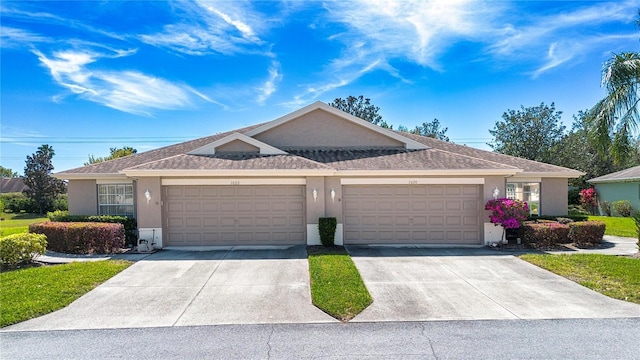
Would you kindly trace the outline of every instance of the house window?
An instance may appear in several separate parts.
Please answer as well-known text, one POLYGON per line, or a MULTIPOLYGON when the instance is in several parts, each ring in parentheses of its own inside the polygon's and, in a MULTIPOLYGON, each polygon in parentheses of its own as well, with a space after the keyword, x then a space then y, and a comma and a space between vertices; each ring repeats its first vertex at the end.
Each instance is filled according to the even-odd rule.
POLYGON ((526 183, 507 183, 506 189, 506 193, 507 198, 512 199, 516 199, 527 202, 531 215, 540 215, 540 183, 536 182, 532 182, 526 183))
POLYGON ((132 216, 134 215, 134 203, 133 184, 98 184, 98 201, 99 215, 109 215, 132 216))

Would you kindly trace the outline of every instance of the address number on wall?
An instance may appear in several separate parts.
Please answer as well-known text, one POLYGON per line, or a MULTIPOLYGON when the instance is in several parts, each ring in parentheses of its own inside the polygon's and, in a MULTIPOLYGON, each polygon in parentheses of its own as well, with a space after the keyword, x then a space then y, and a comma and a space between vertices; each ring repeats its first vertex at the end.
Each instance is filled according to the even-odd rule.
POLYGON ((418 180, 410 180, 409 179, 408 184, 418 184, 418 180))
POLYGON ((240 181, 238 180, 231 180, 230 183, 230 185, 240 185, 240 181))

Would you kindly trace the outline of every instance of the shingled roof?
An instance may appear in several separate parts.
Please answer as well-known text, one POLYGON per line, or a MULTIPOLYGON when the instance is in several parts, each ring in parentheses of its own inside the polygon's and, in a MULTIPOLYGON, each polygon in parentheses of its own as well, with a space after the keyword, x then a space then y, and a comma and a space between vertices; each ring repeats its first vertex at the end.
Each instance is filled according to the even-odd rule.
POLYGON ((640 181, 640 166, 636 166, 620 171, 609 174, 588 180, 588 182, 593 183, 621 182, 634 182, 640 181))
MULTIPOLYGON (((270 122, 264 123, 131 155, 125 157, 64 171, 55 174, 58 178, 118 176, 148 172, 172 172, 186 171, 190 173, 199 172, 210 174, 219 171, 242 170, 266 170, 353 171, 380 171, 384 170, 411 171, 443 171, 462 172, 467 171, 518 173, 540 177, 544 176, 577 177, 583 174, 571 169, 482 150, 430 138, 396 131, 380 130, 395 138, 404 138, 412 146, 405 148, 315 148, 311 147, 295 148, 279 148, 287 154, 268 155, 252 153, 226 153, 196 154, 192 152, 236 133, 250 136, 256 131, 287 120, 287 116, 270 122)), ((351 122, 355 121, 351 115, 346 114, 351 122)), ((326 104, 314 105, 326 109, 326 104)))
POLYGON ((16 178, 6 178, 2 177, 0 184, 0 193, 6 193, 21 192, 29 187, 24 183, 24 179, 20 177, 16 178))

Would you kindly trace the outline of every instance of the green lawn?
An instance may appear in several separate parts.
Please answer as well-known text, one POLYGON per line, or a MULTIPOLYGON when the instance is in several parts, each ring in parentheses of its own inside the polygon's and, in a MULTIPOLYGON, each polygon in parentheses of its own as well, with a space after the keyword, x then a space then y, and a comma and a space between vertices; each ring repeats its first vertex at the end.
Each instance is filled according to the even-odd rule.
POLYGON ((119 260, 106 260, 108 261, 85 262, 76 262, 62 265, 34 267, 9 271, 0 274, 0 281, 2 288, 0 295, 0 327, 4 327, 58 310, 66 306, 78 298, 131 265, 131 262, 119 260))
POLYGON ((637 232, 635 224, 632 218, 599 216, 589 216, 589 220, 593 220, 602 221, 606 223, 606 227, 605 234, 608 235, 637 238, 637 232))
POLYGON ((28 226, 32 223, 47 221, 49 219, 45 216, 37 214, 23 213, 2 213, 0 217, 4 218, 5 220, 0 221, 0 228, 1 232, 0 236, 5 236, 18 233, 24 233, 28 232, 28 226))
POLYGON ((640 259, 617 256, 594 254, 556 255, 546 254, 542 255, 536 254, 528 254, 519 256, 524 260, 560 275, 610 297, 640 304, 640 259))
POLYGON ((309 249, 308 257, 311 281, 311 291, 313 304, 330 315, 342 321, 347 321, 351 319, 371 304, 372 299, 358 271, 350 257, 342 247, 330 248, 314 247, 309 249))

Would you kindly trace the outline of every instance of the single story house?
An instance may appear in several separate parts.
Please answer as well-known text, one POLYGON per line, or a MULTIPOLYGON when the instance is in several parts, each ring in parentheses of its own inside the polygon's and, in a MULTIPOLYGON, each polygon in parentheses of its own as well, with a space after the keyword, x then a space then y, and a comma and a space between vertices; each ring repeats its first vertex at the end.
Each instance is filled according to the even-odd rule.
POLYGON ((20 177, 12 178, 2 177, 0 180, 0 193, 20 193, 29 188, 24 182, 24 178, 20 177))
POLYGON ((140 238, 153 241, 155 247, 206 245, 211 246, 301 244, 320 244, 317 226, 319 217, 337 217, 336 244, 440 244, 479 245, 497 241, 503 231, 489 222, 484 206, 497 189, 500 195, 527 200, 539 214, 567 214, 567 179, 583 175, 575 170, 509 156, 379 127, 321 102, 317 102, 272 121, 153 150, 57 173, 56 177, 68 180, 69 210, 71 214, 113 214, 135 216, 139 226, 140 238))
MULTIPOLYGON (((597 194, 598 203, 605 201, 611 203, 622 200, 629 200, 634 210, 640 210, 640 166, 630 168, 588 180, 589 183, 593 184, 597 194)), ((605 214, 600 207, 599 207, 600 214, 605 214)))

